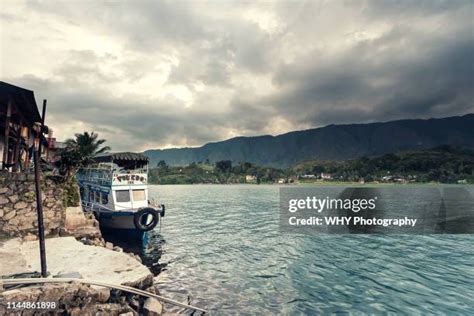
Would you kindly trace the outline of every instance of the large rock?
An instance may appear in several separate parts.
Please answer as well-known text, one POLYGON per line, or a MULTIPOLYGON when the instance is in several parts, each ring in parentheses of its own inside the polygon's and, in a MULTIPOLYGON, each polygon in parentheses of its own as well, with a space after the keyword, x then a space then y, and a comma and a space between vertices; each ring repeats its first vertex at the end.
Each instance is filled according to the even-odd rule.
POLYGON ((147 299, 146 299, 143 307, 144 313, 147 316, 158 316, 162 314, 163 309, 162 305, 157 299, 153 298, 149 298, 147 299))

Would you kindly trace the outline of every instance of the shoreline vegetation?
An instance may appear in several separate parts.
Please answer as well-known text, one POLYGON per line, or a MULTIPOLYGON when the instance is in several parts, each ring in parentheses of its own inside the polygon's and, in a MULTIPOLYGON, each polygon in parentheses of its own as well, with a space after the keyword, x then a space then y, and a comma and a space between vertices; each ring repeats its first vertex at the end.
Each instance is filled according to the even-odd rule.
POLYGON ((194 162, 186 166, 170 166, 163 159, 149 170, 149 184, 310 184, 333 185, 362 184, 407 184, 411 183, 422 184, 435 184, 439 183, 456 184, 474 184, 474 149, 446 145, 426 150, 396 152, 376 157, 364 157, 356 159, 343 161, 305 161, 285 169, 261 166, 247 162, 234 164, 229 160, 223 160, 212 164, 209 160, 202 162, 194 162))

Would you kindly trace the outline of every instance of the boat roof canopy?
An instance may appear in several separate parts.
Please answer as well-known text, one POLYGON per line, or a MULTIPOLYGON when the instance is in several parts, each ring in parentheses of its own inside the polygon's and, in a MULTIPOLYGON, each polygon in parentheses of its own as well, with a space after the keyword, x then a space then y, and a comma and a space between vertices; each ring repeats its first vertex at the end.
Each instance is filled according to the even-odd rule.
POLYGON ((112 153, 102 154, 95 157, 94 161, 98 163, 104 162, 108 162, 115 163, 122 167, 131 167, 133 166, 140 167, 148 164, 148 157, 140 153, 126 152, 121 152, 119 153, 112 153))

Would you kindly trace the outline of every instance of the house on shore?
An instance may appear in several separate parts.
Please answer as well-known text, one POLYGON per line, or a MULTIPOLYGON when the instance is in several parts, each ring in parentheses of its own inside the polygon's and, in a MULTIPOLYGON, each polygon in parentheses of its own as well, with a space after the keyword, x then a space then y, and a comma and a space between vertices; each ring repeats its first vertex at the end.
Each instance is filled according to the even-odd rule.
POLYGON ((49 127, 47 137, 46 142, 47 140, 47 146, 46 151, 43 152, 43 158, 49 162, 53 162, 54 163, 59 157, 61 153, 66 147, 66 143, 64 142, 57 141, 57 140, 53 135, 53 130, 49 127))
POLYGON ((317 178, 316 175, 312 174, 305 174, 298 177, 301 179, 315 179, 317 178))
POLYGON ((245 179, 246 181, 246 183, 256 183, 257 181, 257 177, 254 175, 246 175, 245 179))
MULTIPOLYGON (((41 122, 41 117, 35 99, 33 91, 19 87, 0 81, 0 170, 8 172, 13 172, 28 171, 30 167, 30 161, 32 157, 32 150, 36 133, 33 128, 36 122, 41 122)), ((48 144, 46 139, 41 133, 40 141, 41 140, 43 149, 41 154, 43 156, 47 155, 48 149, 48 144)), ((47 127, 44 127, 43 133, 47 131, 47 127)))
POLYGON ((327 180, 331 180, 333 179, 333 175, 330 173, 326 173, 322 172, 320 176, 322 178, 320 179, 327 180))

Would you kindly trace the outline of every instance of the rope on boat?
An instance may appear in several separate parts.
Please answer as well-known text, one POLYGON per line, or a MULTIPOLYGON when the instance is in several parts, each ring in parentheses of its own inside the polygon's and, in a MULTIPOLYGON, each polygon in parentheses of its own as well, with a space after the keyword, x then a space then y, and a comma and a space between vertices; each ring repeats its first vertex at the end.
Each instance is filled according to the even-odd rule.
POLYGON ((98 281, 84 279, 72 278, 19 278, 17 279, 0 279, 0 287, 3 285, 35 284, 56 283, 66 283, 77 282, 85 284, 100 286, 123 291, 143 296, 145 297, 154 298, 162 302, 189 309, 202 312, 203 314, 208 312, 204 309, 186 304, 155 294, 128 286, 112 284, 98 281))

